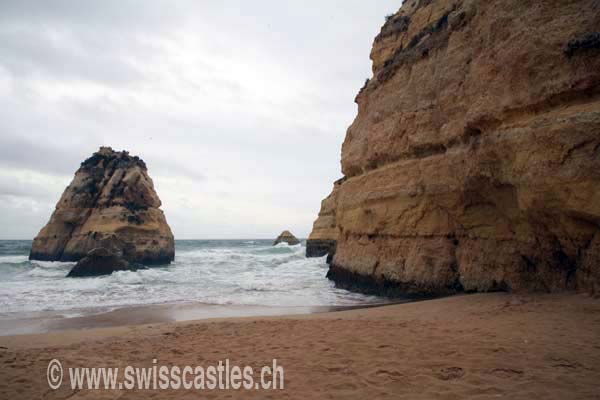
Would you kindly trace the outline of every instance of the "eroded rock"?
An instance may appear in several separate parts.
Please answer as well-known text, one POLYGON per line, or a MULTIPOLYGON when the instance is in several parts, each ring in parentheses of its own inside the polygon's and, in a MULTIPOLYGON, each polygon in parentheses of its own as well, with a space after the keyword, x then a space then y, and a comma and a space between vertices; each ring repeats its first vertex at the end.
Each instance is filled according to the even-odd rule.
POLYGON ((342 171, 346 178, 324 202, 309 240, 335 240, 336 248, 329 274, 340 286, 386 294, 435 295, 469 291, 516 290, 556 291, 573 289, 598 293, 600 248, 598 244, 600 216, 600 54, 596 45, 600 14, 595 0, 567 2, 524 2, 517 0, 406 1, 400 10, 387 21, 372 47, 373 76, 357 96, 358 115, 348 130, 342 148, 342 171))
POLYGON ((320 211, 318 217, 313 224, 313 228, 306 242, 306 257, 321 257, 327 254, 327 263, 331 263, 335 252, 338 235, 335 210, 335 206, 337 199, 337 194, 343 178, 334 183, 332 193, 322 201, 320 211))
POLYGON ((130 264, 119 254, 111 253, 107 248, 97 248, 92 250, 84 257, 78 261, 68 274, 67 277, 82 277, 106 275, 112 274, 112 272, 130 269, 130 264))
POLYGON ((290 231, 286 230, 285 230, 277 237, 273 244, 274 245, 276 245, 283 242, 288 244, 289 245, 296 245, 300 243, 300 242, 290 231))
POLYGON ((174 258, 174 238, 163 213, 159 208, 161 203, 154 189, 153 183, 147 172, 147 167, 141 159, 125 151, 117 152, 108 147, 102 148, 82 163, 73 180, 63 193, 50 220, 33 241, 29 259, 60 261, 78 261, 94 248, 103 248, 122 254, 124 259, 130 262, 149 264, 161 264, 171 262, 174 258))

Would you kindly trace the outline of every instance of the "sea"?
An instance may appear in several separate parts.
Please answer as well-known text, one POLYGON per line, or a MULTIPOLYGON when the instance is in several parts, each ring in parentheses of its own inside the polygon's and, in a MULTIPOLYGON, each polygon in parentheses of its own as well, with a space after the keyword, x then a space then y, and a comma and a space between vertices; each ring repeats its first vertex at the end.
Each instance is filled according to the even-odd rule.
MULTIPOLYGON (((287 310, 326 309, 330 307, 343 307, 366 306, 385 303, 386 299, 354 293, 338 288, 326 278, 327 266, 325 258, 305 258, 305 243, 292 246, 283 243, 273 246, 271 240, 175 240, 175 261, 168 265, 149 267, 135 271, 121 271, 101 277, 71 278, 66 277, 74 262, 48 262, 27 259, 32 241, 20 240, 0 240, 0 332, 19 332, 8 326, 15 321, 38 319, 50 316, 55 320, 59 318, 73 318, 105 313, 115 310, 150 305, 175 305, 182 304, 232 306, 226 310, 240 310, 239 315, 270 313, 269 309, 278 309, 277 315, 287 310)), ((228 312, 226 316, 237 316, 235 312, 228 312)))

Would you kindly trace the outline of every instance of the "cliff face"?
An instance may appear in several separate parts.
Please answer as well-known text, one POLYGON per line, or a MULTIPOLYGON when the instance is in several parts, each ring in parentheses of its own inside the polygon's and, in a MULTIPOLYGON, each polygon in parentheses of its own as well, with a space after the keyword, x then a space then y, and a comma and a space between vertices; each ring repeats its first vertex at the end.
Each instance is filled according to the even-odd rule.
POLYGON ((334 182, 332 193, 322 201, 320 211, 318 217, 313 224, 313 228, 306 242, 306 257, 320 257, 328 254, 327 262, 330 263, 335 253, 338 234, 336 215, 336 207, 338 191, 343 179, 334 182))
POLYGON ((345 178, 324 203, 310 238, 337 240, 337 248, 328 276, 342 286, 381 293, 428 295, 462 291, 575 289, 600 293, 600 48, 600 3, 593 0, 520 1, 516 0, 407 0, 399 11, 388 19, 376 39, 372 48, 373 76, 357 95, 358 115, 348 130, 342 149, 342 168, 345 178))
POLYGON ((163 213, 159 208, 161 203, 154 189, 152 180, 148 175, 145 163, 137 157, 130 156, 127 152, 116 152, 108 147, 103 147, 82 163, 73 180, 63 193, 50 220, 34 240, 29 259, 60 261, 75 261, 80 259, 93 249, 101 247, 121 253, 127 261, 151 264, 168 263, 174 259, 174 239, 163 213))

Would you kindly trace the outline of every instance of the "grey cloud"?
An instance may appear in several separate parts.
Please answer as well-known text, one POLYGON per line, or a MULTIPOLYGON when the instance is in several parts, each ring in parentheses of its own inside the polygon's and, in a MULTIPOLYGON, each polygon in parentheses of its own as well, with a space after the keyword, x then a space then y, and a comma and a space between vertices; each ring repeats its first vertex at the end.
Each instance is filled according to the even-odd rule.
POLYGON ((114 0, 92 1, 64 0, 54 0, 41 2, 34 0, 3 0, 0 15, 0 23, 23 21, 37 25, 64 24, 71 26, 95 29, 125 30, 140 29, 158 29, 167 24, 171 24, 180 19, 185 12, 182 1, 180 6, 174 6, 169 2, 155 2, 148 1, 141 3, 135 0, 114 0))
POLYGON ((111 37, 104 37, 103 42, 98 39, 94 42, 92 37, 84 41, 81 36, 73 34, 76 42, 74 46, 65 44, 61 39, 53 38, 50 32, 32 26, 0 31, 0 52, 2 56, 0 64, 16 77, 27 77, 39 75, 44 75, 58 79, 78 79, 102 82, 106 84, 119 85, 129 84, 142 79, 141 72, 129 63, 121 59, 129 54, 126 49, 111 48, 107 49, 111 37))
POLYGON ((0 180, 0 197, 7 196, 15 198, 37 200, 51 203, 55 203, 59 200, 56 197, 56 190, 48 190, 48 188, 38 185, 33 185, 14 178, 10 179, 2 177, 0 180))
MULTIPOLYGON (((385 15, 401 6, 398 0, 333 0, 325 2, 227 1, 153 1, 113 0, 93 1, 55 0, 49 1, 3 0, 0 9, 0 171, 36 171, 45 176, 70 178, 81 162, 101 145, 128 150, 146 160, 152 177, 158 182, 165 212, 177 237, 267 237, 284 226, 300 236, 307 236, 322 199, 331 189, 331 182, 340 177, 339 154, 344 134, 357 110, 352 99, 370 72, 369 49, 385 15), (93 90, 78 82, 94 82, 93 90), (55 87, 66 92, 58 96, 53 91, 55 87), (170 58, 172 49, 178 57, 170 58)), ((48 218, 47 212, 65 187, 36 187, 6 179, 0 182, 0 220, 8 230, 0 233, 4 237, 32 237, 48 218)))
POLYGON ((3 131, 0 127, 0 162, 0 166, 27 170, 40 171, 55 175, 72 175, 78 167, 81 160, 77 154, 70 153, 59 146, 52 146, 44 145, 13 136, 11 137, 9 132, 3 131))
POLYGON ((128 85, 144 79, 139 70, 128 61, 132 59, 142 59, 149 61, 154 57, 160 57, 160 50, 152 43, 152 39, 167 35, 185 16, 185 11, 166 2, 110 1, 94 1, 56 0, 45 2, 34 1, 4 0, 0 5, 0 64, 17 77, 41 74, 57 79, 83 79, 110 85, 128 85))

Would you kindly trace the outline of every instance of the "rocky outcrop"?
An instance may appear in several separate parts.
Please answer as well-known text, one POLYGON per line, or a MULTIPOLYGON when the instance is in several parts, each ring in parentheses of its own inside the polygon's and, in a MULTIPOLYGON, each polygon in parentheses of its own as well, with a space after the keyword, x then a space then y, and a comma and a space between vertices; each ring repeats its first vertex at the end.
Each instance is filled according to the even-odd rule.
POLYGON ((82 163, 73 180, 63 193, 49 222, 40 232, 33 242, 29 259, 57 261, 76 261, 82 258, 95 248, 104 248, 113 253, 120 253, 129 262, 148 264, 161 264, 171 262, 174 258, 174 238, 163 213, 159 208, 161 203, 154 189, 153 183, 147 172, 146 164, 139 158, 129 155, 127 151, 115 152, 109 147, 102 148, 82 163))
POLYGON ((328 237, 338 242, 328 275, 341 286, 383 294, 436 295, 463 291, 530 290, 553 291, 569 289, 598 293, 600 278, 600 70, 600 3, 593 0, 560 1, 482 0, 408 0, 396 14, 388 18, 372 47, 373 75, 356 97, 358 115, 348 130, 342 148, 342 170, 346 178, 325 201, 310 238, 328 237))
POLYGON ((306 257, 321 257, 327 255, 327 263, 331 262, 335 253, 336 245, 338 236, 338 232, 336 220, 335 207, 338 191, 343 179, 334 182, 333 190, 330 195, 321 202, 321 208, 317 218, 313 224, 313 228, 306 242, 306 257))
POLYGON ((273 244, 274 245, 276 245, 283 242, 288 244, 289 245, 296 245, 300 243, 300 242, 290 231, 286 230, 285 230, 277 237, 273 244))
POLYGON ((106 248, 97 248, 92 250, 84 257, 78 261, 68 274, 67 277, 84 277, 105 275, 109 275, 116 271, 129 270, 131 265, 119 254, 110 253, 106 248))

